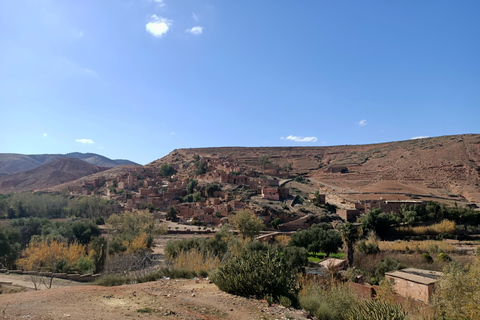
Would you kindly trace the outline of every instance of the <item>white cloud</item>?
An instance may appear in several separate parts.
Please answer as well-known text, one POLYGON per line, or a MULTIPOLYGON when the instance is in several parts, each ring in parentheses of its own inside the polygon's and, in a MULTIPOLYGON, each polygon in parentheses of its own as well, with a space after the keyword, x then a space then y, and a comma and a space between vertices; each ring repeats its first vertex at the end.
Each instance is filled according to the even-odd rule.
POLYGON ((171 132, 170 135, 175 135, 175 132, 171 132))
POLYGON ((150 21, 146 24, 146 31, 150 33, 154 36, 156 37, 160 37, 167 33, 172 23, 172 21, 158 16, 154 14, 150 17, 150 21))
POLYGON ((43 133, 43 137, 47 137, 49 135, 47 133, 43 133))
POLYGON ((94 144, 94 141, 90 139, 76 139, 75 141, 80 143, 87 144, 94 144))
POLYGON ((198 21, 198 18, 196 14, 194 13, 196 12, 193 12, 192 16, 195 21, 198 21))
POLYGON ((367 125, 367 120, 361 120, 357 123, 359 126, 363 126, 367 125))
POLYGON ((427 138, 431 138, 428 136, 415 136, 417 137, 412 137, 411 140, 422 139, 427 138))
POLYGON ((166 3, 165 5, 164 0, 150 0, 155 3, 160 7, 166 6, 166 3))
POLYGON ((203 33, 203 27, 199 26, 195 26, 195 27, 190 28, 192 29, 188 29, 185 31, 195 35, 198 35, 203 33))
POLYGON ((290 135, 285 138, 285 139, 297 142, 316 142, 318 140, 317 137, 302 137, 290 135))
POLYGON ((98 75, 94 70, 86 68, 85 70, 84 68, 84 73, 91 76, 96 77, 98 77, 98 75))

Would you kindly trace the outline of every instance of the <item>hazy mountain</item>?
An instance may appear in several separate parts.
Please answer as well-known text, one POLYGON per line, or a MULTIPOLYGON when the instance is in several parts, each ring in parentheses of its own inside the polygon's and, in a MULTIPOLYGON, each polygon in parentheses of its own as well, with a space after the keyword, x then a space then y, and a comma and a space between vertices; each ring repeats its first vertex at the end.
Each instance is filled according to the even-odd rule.
POLYGON ((90 153, 85 153, 73 152, 75 153, 61 154, 48 154, 30 155, 7 153, 0 153, 0 176, 8 175, 24 171, 33 169, 42 165, 50 162, 58 158, 63 158, 67 157, 80 159, 94 165, 102 167, 116 167, 114 166, 129 164, 134 165, 138 165, 138 164, 128 160, 113 160, 98 154, 90 153))
POLYGON ((64 157, 60 157, 56 159, 33 169, 13 174, 6 176, 0 177, 0 193, 4 193, 26 191, 42 189, 78 179, 85 176, 107 170, 107 167, 99 167, 91 164, 79 159, 64 157))

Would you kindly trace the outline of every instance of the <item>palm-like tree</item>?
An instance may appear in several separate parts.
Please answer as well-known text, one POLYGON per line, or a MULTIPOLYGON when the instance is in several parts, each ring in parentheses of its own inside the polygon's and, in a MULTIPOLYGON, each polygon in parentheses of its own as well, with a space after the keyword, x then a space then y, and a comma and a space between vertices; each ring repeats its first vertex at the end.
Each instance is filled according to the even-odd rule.
POLYGON ((351 267, 353 266, 354 252, 354 246, 356 241, 358 240, 359 236, 357 228, 352 224, 348 222, 347 223, 341 226, 340 229, 341 235, 346 249, 348 266, 351 267))

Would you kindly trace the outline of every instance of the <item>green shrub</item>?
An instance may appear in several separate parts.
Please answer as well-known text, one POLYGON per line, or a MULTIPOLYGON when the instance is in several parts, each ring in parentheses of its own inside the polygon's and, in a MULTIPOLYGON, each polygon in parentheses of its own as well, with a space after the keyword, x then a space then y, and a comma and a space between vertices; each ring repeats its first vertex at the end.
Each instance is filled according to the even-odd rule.
POLYGON ((440 253, 439 253, 437 257, 439 261, 445 261, 447 262, 452 260, 448 254, 442 252, 440 253))
POLYGON ((354 294, 345 286, 337 286, 329 289, 319 286, 313 286, 306 289, 299 297, 300 307, 309 312, 318 319, 327 320, 343 320, 343 316, 347 311, 358 303, 358 297, 354 294))
POLYGON ((422 261, 428 263, 433 263, 433 259, 429 253, 424 253, 420 256, 422 257, 422 261))
POLYGON ((284 296, 280 296, 279 301, 281 305, 287 308, 290 308, 292 306, 292 302, 290 298, 284 296))
POLYGON ((129 284, 132 282, 131 281, 130 277, 111 274, 109 275, 105 275, 96 280, 93 284, 103 286, 117 286, 125 284, 129 284))
POLYGON ((380 252, 380 250, 377 244, 373 243, 367 243, 365 239, 362 239, 357 245, 357 250, 360 252, 367 254, 376 254, 380 252))
POLYGON ((394 305, 376 300, 366 301, 364 303, 358 304, 349 310, 344 316, 344 320, 402 320, 406 319, 407 314, 403 308, 400 304, 394 304, 394 305))
POLYGON ((388 257, 383 260, 377 263, 376 267, 375 265, 374 277, 372 280, 372 284, 379 283, 380 283, 380 281, 384 279, 386 271, 387 272, 389 272, 398 270, 404 267, 401 264, 398 259, 392 258, 388 258, 388 257))
POLYGON ((228 261, 226 264, 210 274, 212 281, 223 291, 237 295, 263 297, 270 294, 277 299, 281 296, 289 297, 295 306, 298 292, 296 285, 296 272, 288 267, 284 259, 278 250, 270 247, 267 251, 244 251, 239 258, 228 261))
POLYGON ((274 299, 272 295, 271 294, 267 294, 267 296, 266 294, 264 298, 267 302, 268 306, 270 306, 274 303, 274 299))

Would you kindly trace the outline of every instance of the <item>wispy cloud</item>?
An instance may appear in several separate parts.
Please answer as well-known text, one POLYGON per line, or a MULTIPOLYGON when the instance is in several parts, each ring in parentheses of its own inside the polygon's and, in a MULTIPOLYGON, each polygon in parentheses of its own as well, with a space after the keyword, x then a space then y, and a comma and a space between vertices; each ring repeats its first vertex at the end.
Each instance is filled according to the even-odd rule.
POLYGON ((192 16, 195 21, 198 21, 198 18, 196 14, 194 13, 196 12, 193 12, 192 16))
POLYGON ((87 76, 88 75, 95 77, 98 77, 98 75, 94 70, 86 68, 85 70, 84 68, 84 72, 87 76))
POLYGON ((41 134, 44 136, 42 137, 47 137, 49 135, 46 133, 41 134))
POLYGON ((360 126, 366 126, 367 124, 367 120, 360 120, 360 121, 356 123, 360 126))
POLYGON ((163 7, 167 5, 164 3, 164 0, 150 0, 155 3, 160 7, 163 7))
POLYGON ((203 27, 200 26, 196 26, 186 30, 186 32, 188 32, 195 35, 199 35, 203 33, 203 27))
POLYGON ((149 21, 146 25, 146 31, 150 33, 154 36, 156 37, 160 37, 167 33, 172 23, 172 21, 171 20, 160 17, 155 14, 151 16, 149 21))
POLYGON ((411 140, 422 139, 427 138, 431 138, 428 136, 415 136, 417 137, 412 137, 411 140))
POLYGON ((175 132, 171 132, 170 135, 175 135, 175 132))
POLYGON ((94 141, 90 139, 77 139, 74 141, 84 144, 94 144, 94 141))
POLYGON ((290 135, 285 138, 280 138, 283 139, 284 139, 297 142, 315 142, 319 139, 316 137, 303 137, 290 135))

